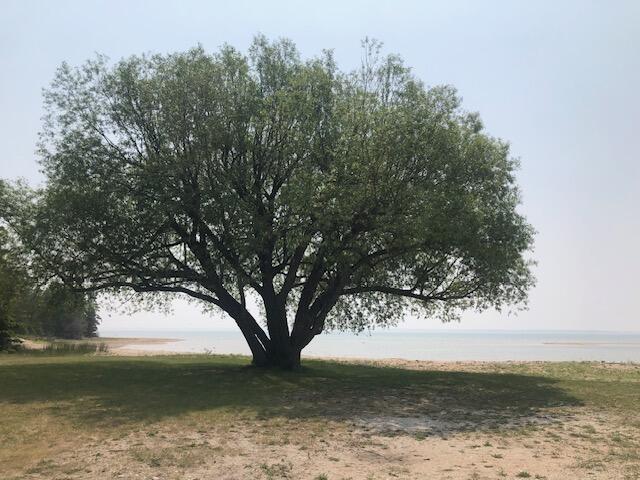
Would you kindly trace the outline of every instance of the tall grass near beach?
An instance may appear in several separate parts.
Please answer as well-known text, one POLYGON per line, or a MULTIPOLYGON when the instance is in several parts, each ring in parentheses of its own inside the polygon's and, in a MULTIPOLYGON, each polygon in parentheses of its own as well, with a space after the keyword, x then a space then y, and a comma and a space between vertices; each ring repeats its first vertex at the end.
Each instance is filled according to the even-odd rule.
POLYGON ((68 340, 56 340, 34 339, 30 339, 18 345, 16 352, 22 355, 46 355, 50 356, 67 355, 105 354, 109 352, 109 346, 107 342, 68 340))
POLYGON ((107 344, 102 342, 98 343, 94 342, 72 342, 54 341, 47 344, 39 351, 44 354, 55 355, 92 354, 97 353, 107 353, 109 350, 107 344))

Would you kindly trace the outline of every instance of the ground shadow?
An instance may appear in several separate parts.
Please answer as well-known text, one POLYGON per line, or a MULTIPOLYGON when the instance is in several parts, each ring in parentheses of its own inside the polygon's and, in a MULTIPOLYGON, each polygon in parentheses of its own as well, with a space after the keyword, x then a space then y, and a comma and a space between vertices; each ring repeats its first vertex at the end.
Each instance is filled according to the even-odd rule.
POLYGON ((300 372, 264 371, 245 366, 248 360, 241 358, 194 356, 188 357, 150 357, 137 359, 120 357, 30 358, 24 362, 0 363, 0 402, 19 404, 45 402, 42 408, 85 426, 94 426, 156 421, 186 413, 221 409, 234 412, 248 412, 257 418, 333 419, 368 424, 383 430, 422 431, 427 434, 446 434, 452 431, 472 431, 484 428, 507 427, 546 418, 548 407, 578 405, 582 404, 557 385, 553 379, 532 375, 439 371, 424 371, 318 361, 312 361, 300 372))

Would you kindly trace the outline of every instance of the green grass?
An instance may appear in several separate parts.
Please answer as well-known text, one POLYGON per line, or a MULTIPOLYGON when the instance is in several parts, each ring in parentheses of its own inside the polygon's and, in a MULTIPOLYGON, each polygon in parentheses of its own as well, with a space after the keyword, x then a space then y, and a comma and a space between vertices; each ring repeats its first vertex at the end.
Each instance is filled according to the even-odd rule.
MULTIPOLYGON (((230 428, 256 428, 256 438, 266 444, 288 444, 292 422, 305 421, 305 436, 324 435, 329 420, 347 424, 355 418, 373 416, 446 418, 455 432, 471 433, 485 429, 512 429, 519 419, 533 419, 551 411, 569 411, 585 407, 635 419, 640 397, 640 367, 611 369, 595 363, 488 364, 479 367, 479 371, 425 371, 315 360, 304 362, 304 368, 295 372, 251 368, 247 357, 210 355, 135 357, 83 355, 66 350, 64 355, 28 354, 0 356, 0 463, 18 468, 29 465, 39 468, 35 459, 48 458, 60 438, 76 438, 79 443, 87 438, 117 438, 132 431, 146 431, 149 436, 166 426, 181 425, 194 429, 214 425, 230 428)), ((133 452, 144 462, 153 465, 171 458, 142 448, 133 452)), ((264 464, 261 470, 265 476, 283 476, 288 464, 264 464)), ((624 447, 631 440, 619 435, 610 440, 624 447)), ((195 456, 179 460, 190 464, 201 461, 195 456)), ((584 428, 584 432, 597 436, 596 429, 584 428)))
POLYGON ((85 351, 81 343, 54 350, 68 355, 44 356, 40 354, 0 355, 0 403, 26 405, 39 402, 65 403, 65 410, 56 413, 82 425, 152 421, 196 411, 229 411, 249 413, 265 417, 337 417, 353 414, 424 414, 449 410, 474 410, 491 411, 498 426, 522 415, 532 416, 538 410, 550 407, 591 405, 634 412, 640 398, 640 368, 614 375, 595 364, 545 364, 545 370, 532 372, 520 365, 511 365, 497 374, 489 365, 485 372, 424 371, 320 361, 306 361, 303 369, 297 372, 265 371, 248 366, 248 359, 240 356, 206 356, 130 357, 73 355, 75 348, 85 351))
POLYGON ((77 356, 70 355, 45 357, 37 355, 0 356, 0 402, 27 404, 44 401, 65 404, 65 410, 56 413, 83 425, 153 421, 197 411, 229 411, 249 413, 263 417, 321 418, 383 413, 387 415, 438 412, 444 407, 453 410, 492 410, 498 424, 551 405, 581 405, 584 400, 568 391, 557 378, 514 373, 418 371, 308 360, 300 372, 266 371, 250 368, 245 357, 201 356, 141 357, 77 356))
MULTIPOLYGON (((540 362, 531 364, 515 364, 504 367, 509 373, 527 375, 555 380, 557 386, 570 395, 586 405, 601 408, 620 413, 631 413, 637 410, 637 406, 640 402, 640 366, 636 364, 608 364, 597 362, 557 362, 551 363, 540 362)), ((637 424, 640 428, 640 421, 635 414, 637 424)))

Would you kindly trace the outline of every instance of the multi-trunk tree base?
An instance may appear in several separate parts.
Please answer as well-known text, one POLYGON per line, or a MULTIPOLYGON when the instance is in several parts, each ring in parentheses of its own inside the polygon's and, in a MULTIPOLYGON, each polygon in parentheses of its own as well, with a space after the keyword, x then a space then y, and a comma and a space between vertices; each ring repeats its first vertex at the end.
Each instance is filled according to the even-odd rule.
POLYGON ((300 351, 286 352, 279 351, 281 352, 272 352, 269 354, 253 356, 252 363, 255 367, 264 368, 276 368, 288 370, 295 370, 301 367, 301 355, 300 351))

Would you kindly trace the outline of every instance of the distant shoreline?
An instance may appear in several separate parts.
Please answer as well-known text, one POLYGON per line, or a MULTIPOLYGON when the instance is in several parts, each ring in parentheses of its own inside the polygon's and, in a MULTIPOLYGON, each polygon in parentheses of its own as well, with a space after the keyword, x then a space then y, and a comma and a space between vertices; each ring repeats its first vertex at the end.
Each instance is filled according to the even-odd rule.
POLYGON ((618 346, 622 345, 627 346, 640 346, 640 342, 591 342, 587 341, 579 342, 540 342, 544 345, 573 346, 582 346, 580 345, 589 346, 618 346))
MULTIPOLYGON (((565 362, 570 363, 595 363, 615 366, 638 365, 640 362, 630 361, 578 360, 475 360, 470 359, 462 360, 449 359, 445 360, 411 359, 391 356, 387 357, 380 357, 328 355, 312 355, 303 355, 304 360, 316 360, 333 361, 341 363, 361 364, 384 367, 404 368, 421 370, 425 369, 448 370, 458 367, 472 368, 490 365, 541 365, 547 363, 565 362)), ((203 355, 226 356, 240 356, 250 358, 248 354, 190 352, 186 351, 164 350, 150 350, 142 348, 135 348, 135 346, 154 345, 164 345, 183 341, 186 339, 174 338, 125 337, 95 337, 76 340, 50 339, 23 339, 23 345, 29 350, 39 350, 51 341, 75 343, 87 343, 106 344, 108 350, 107 355, 127 357, 164 356, 193 356, 203 355)), ((609 345, 603 342, 543 342, 547 344, 573 346, 587 344, 609 345)), ((640 343, 634 342, 625 345, 640 345, 640 343)))
MULTIPOLYGON (((512 364, 532 365, 546 363, 557 363, 553 360, 433 360, 409 359, 390 357, 386 358, 304 355, 305 360, 324 360, 351 363, 360 363, 383 366, 389 366, 407 368, 422 368, 426 366, 439 368, 460 365, 512 364)), ((111 337, 99 337, 94 340, 106 343, 111 354, 119 356, 140 356, 191 355, 205 355, 204 353, 184 352, 165 350, 148 350, 132 348, 126 348, 132 345, 160 345, 183 341, 183 339, 171 338, 145 338, 133 337, 129 338, 111 337)), ((598 344, 607 345, 607 343, 587 342, 544 342, 545 344, 566 345, 598 344)), ((635 364, 638 362, 609 362, 593 360, 587 362, 613 364, 635 364)), ((245 354, 227 354, 221 353, 220 356, 232 355, 249 356, 245 354)), ((640 343, 633 342, 625 345, 640 345, 640 343)))
MULTIPOLYGON (((366 330, 358 334, 360 335, 379 334, 404 334, 419 333, 442 334, 494 334, 517 335, 569 335, 573 334, 592 335, 640 335, 640 330, 582 330, 560 329, 556 330, 542 329, 537 330, 535 329, 504 329, 442 328, 384 328, 380 327, 370 331, 366 330)), ((193 334, 201 333, 228 332, 238 332, 238 328, 213 328, 191 329, 182 330, 178 329, 164 329, 158 330, 148 329, 127 329, 107 328, 104 332, 105 338, 114 333, 122 334, 129 333, 135 336, 140 333, 151 333, 160 335, 167 334, 174 334, 177 332, 193 334)), ((322 334, 331 334, 336 335, 345 334, 349 334, 350 332, 326 331, 322 334)), ((102 329, 98 329, 99 335, 102 329)))
MULTIPOLYGON (((390 332, 382 330, 370 334, 356 335, 344 333, 321 335, 302 353, 305 358, 355 358, 374 359, 401 358, 411 360, 460 361, 581 361, 640 362, 640 334, 592 334, 581 332, 554 334, 550 333, 460 332, 431 332, 413 333, 396 331, 390 332)), ((128 332, 106 331, 102 338, 116 355, 142 355, 188 353, 251 354, 239 331, 141 331, 128 332)))

